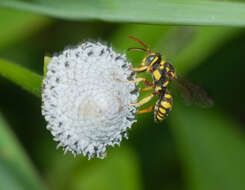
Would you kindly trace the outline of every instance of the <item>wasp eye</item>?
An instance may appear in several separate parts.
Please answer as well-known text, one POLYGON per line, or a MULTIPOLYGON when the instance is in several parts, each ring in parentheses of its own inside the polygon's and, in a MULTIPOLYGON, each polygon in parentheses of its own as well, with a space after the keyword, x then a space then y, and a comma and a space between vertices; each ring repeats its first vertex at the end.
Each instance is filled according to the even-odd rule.
POLYGON ((146 58, 145 62, 145 65, 150 65, 155 58, 155 55, 150 55, 146 58))

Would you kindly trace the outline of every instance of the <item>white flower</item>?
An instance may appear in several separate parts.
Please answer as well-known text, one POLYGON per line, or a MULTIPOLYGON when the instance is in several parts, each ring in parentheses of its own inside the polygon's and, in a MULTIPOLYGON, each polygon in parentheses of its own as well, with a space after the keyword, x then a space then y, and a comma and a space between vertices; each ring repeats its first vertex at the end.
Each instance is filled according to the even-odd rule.
POLYGON ((125 55, 121 55, 115 52, 110 48, 98 42, 86 42, 72 49, 67 49, 61 54, 53 57, 47 67, 47 73, 43 83, 42 99, 43 103, 42 109, 42 113, 48 123, 47 129, 51 131, 55 141, 59 142, 58 146, 64 147, 64 151, 70 151, 74 154, 80 154, 87 155, 89 159, 93 157, 103 158, 103 154, 108 146, 119 145, 123 136, 127 137, 126 130, 130 128, 135 121, 134 116, 135 112, 135 108, 127 105, 137 101, 138 94, 135 89, 135 85, 124 82, 135 79, 134 74, 129 70, 130 64, 126 59, 125 55))

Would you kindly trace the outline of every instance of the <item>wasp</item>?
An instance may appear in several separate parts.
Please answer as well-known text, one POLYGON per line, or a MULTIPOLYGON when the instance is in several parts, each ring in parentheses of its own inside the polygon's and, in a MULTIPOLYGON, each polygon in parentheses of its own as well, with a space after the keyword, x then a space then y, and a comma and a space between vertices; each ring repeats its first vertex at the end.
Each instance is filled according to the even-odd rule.
POLYGON ((212 101, 207 94, 205 90, 198 86, 182 78, 177 75, 174 68, 172 64, 162 58, 162 54, 153 52, 144 43, 135 37, 129 36, 129 38, 135 41, 144 47, 142 48, 128 48, 128 51, 137 50, 147 52, 147 56, 144 57, 139 68, 131 68, 131 70, 137 73, 146 72, 152 75, 153 82, 148 81, 145 77, 137 77, 134 81, 130 81, 130 83, 135 83, 144 82, 146 88, 141 89, 140 91, 148 91, 153 90, 153 92, 148 96, 142 99, 138 102, 133 104, 128 104, 131 106, 139 107, 149 102, 154 96, 158 96, 158 99, 155 105, 139 111, 137 111, 137 114, 141 114, 154 111, 154 120, 157 122, 164 120, 172 109, 173 105, 173 98, 168 89, 170 82, 174 80, 177 81, 179 87, 181 87, 186 99, 189 100, 193 99, 197 103, 203 106, 208 106, 212 105, 212 101))

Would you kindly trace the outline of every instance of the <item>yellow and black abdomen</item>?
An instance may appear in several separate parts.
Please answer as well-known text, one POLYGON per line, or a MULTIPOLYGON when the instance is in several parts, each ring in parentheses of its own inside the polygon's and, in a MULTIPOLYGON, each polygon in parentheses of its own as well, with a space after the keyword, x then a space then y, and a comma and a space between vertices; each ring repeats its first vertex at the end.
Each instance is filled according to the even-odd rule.
POLYGON ((172 109, 173 103, 173 99, 171 95, 170 95, 168 91, 167 90, 164 94, 160 95, 160 96, 157 102, 156 103, 154 111, 154 120, 157 122, 159 122, 165 119, 168 115, 168 114, 172 109))

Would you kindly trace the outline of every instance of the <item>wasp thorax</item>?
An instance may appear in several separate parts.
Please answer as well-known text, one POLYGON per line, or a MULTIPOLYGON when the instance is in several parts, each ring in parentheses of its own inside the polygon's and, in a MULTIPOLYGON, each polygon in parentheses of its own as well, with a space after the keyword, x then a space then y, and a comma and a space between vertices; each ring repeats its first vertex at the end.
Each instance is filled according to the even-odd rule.
POLYGON ((174 80, 172 79, 176 78, 176 73, 174 68, 172 64, 168 62, 164 63, 166 64, 166 73, 169 79, 170 80, 174 80))

